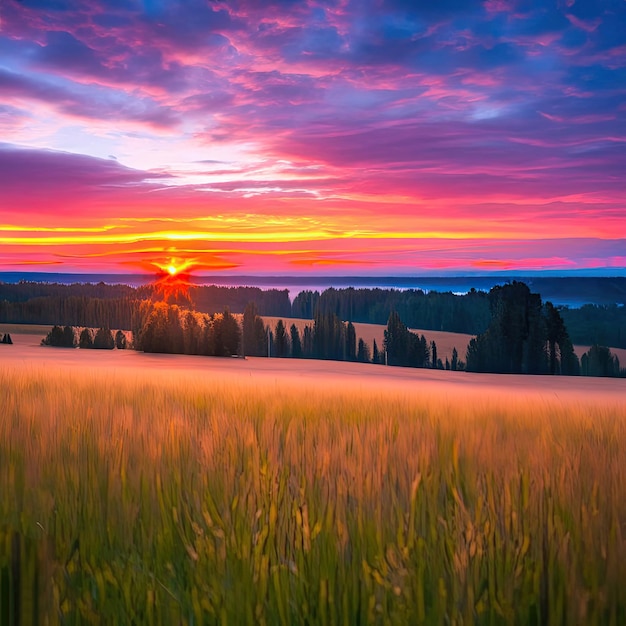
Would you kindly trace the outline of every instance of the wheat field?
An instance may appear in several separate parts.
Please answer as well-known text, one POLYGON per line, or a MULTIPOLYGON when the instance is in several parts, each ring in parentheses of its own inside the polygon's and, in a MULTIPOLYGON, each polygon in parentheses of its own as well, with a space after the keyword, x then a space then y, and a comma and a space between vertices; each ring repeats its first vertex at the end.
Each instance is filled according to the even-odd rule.
POLYGON ((288 380, 284 383, 157 369, 55 369, 31 363, 0 364, 0 623, 107 624, 626 624, 626 475, 626 405, 615 399, 605 402, 505 393, 468 396, 442 393, 440 389, 361 388, 288 380))

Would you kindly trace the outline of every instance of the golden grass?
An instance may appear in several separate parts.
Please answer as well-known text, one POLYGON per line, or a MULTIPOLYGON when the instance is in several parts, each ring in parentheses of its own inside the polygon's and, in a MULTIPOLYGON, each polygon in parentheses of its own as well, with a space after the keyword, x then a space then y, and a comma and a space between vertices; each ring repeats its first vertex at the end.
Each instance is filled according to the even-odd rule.
POLYGON ((617 402, 598 403, 536 396, 527 401, 509 394, 444 396, 423 386, 418 391, 358 390, 311 381, 265 382, 182 372, 101 369, 55 371, 32 365, 0 367, 0 494, 0 621, 16 612, 32 615, 33 607, 51 623, 270 624, 621 624, 626 620, 626 474, 626 405, 617 402))

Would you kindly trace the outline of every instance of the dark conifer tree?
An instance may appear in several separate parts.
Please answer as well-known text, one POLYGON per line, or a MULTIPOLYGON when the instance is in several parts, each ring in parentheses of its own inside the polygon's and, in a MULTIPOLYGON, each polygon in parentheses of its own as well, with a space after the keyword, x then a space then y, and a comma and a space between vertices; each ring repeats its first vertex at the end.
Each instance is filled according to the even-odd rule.
POLYGON ((243 326, 242 339, 245 355, 256 356, 267 356, 267 339, 265 329, 262 318, 259 317, 256 304, 250 301, 245 307, 242 326, 243 326))
POLYGON ((180 354, 184 353, 184 348, 183 329, 181 321, 181 311, 177 305, 166 306, 166 344, 168 348, 167 352, 176 354, 180 354))
POLYGON ((473 371, 508 373, 529 373, 536 374, 548 372, 548 362, 546 347, 547 335, 540 295, 532 293, 524 283, 513 281, 512 283, 492 288, 489 294, 492 319, 487 331, 470 341, 466 357, 468 370, 473 371))
POLYGON ((65 326, 63 329, 63 344, 62 342, 63 347, 76 347, 76 340, 75 333, 73 328, 69 326, 65 326))
POLYGON ((300 337, 300 334, 296 325, 292 324, 290 328, 291 344, 291 350, 293 358, 302 358, 302 345, 300 337))
POLYGON ((546 302, 544 306, 544 315, 547 340, 548 362, 549 363, 548 370, 550 374, 554 374, 575 375, 579 373, 579 364, 572 345, 567 329, 558 309, 550 302, 546 302))
POLYGON ((208 356, 214 356, 216 352, 215 343, 215 329, 213 316, 207 316, 205 319, 202 335, 202 345, 201 354, 208 356))
POLYGON ((116 333, 115 338, 115 345, 117 349, 122 350, 127 348, 127 339, 125 334, 122 330, 118 330, 116 333))
POLYGON ((372 361, 375 364, 380 364, 381 362, 381 355, 380 355, 376 340, 374 338, 373 342, 373 346, 372 361))
POLYGON ((203 332, 202 317, 198 314, 192 311, 187 311, 184 316, 183 337, 184 354, 197 355, 202 354, 203 350, 202 345, 203 332))
POLYGON ((264 323, 262 317, 257 317, 255 324, 255 331, 256 343, 259 356, 268 356, 268 328, 264 323))
POLYGON ((456 371, 458 367, 458 353, 456 347, 454 347, 452 353, 450 367, 452 371, 456 371))
POLYGON ((157 303, 153 307, 140 333, 140 347, 144 352, 157 353, 172 353, 173 349, 169 325, 170 320, 168 314, 169 305, 163 303, 157 303))
POLYGON ((581 357, 581 373, 586 376, 603 377, 616 377, 620 375, 620 365, 618 357, 612 354, 609 348, 604 346, 594 345, 581 357))
POLYGON ((306 290, 300 292, 293 301, 291 309, 292 309, 292 316, 298 318, 313 319, 318 307, 317 307, 320 296, 319 292, 315 291, 306 290))
POLYGON ((63 329, 59 326, 55 325, 48 333, 45 338, 42 339, 41 344, 51 346, 61 346, 63 341, 63 329))
POLYGON ((114 338, 112 333, 110 329, 102 327, 97 331, 93 340, 93 349, 103 349, 110 350, 114 348, 115 344, 114 338))
POLYGON ((238 354, 240 342, 241 332, 239 324, 228 308, 226 308, 221 319, 221 329, 222 355, 227 356, 234 356, 238 354))
POLYGON ((345 327, 336 314, 332 313, 323 314, 318 312, 314 320, 313 341, 314 357, 322 359, 343 360, 344 356, 345 340, 345 327))
POLYGON ((358 344, 357 355, 357 361, 364 363, 369 363, 371 359, 369 347, 362 338, 359 338, 358 344))
POLYGON ((222 320, 223 316, 220 314, 211 315, 213 333, 214 345, 214 350, 212 354, 214 356, 226 356, 226 351, 224 343, 222 320))
POLYGON ((526 304, 527 318, 527 338, 524 348, 521 372, 529 374, 544 374, 548 372, 548 358, 546 350, 546 340, 547 336, 545 319, 543 315, 542 302, 539 294, 529 293, 526 304))
POLYGON ((313 331, 310 325, 306 325, 303 332, 302 345, 303 358, 311 358, 314 356, 314 352, 313 331))
POLYGON ((276 324, 274 336, 275 356, 281 358, 289 356, 288 343, 288 338, 283 320, 279 319, 276 324))
POLYGON ((573 376, 580 374, 580 364, 569 336, 563 338, 562 342, 559 343, 560 359, 561 374, 573 376))
POLYGON ((91 329, 85 327, 81 332, 79 338, 79 348, 84 349, 89 349, 93 348, 93 338, 91 329))
POLYGON ((419 336, 416 334, 409 331, 407 340, 409 348, 408 359, 407 365, 414 367, 424 368, 431 366, 430 357, 430 351, 428 343, 424 335, 419 336))
POLYGON ((386 329, 384 335, 384 345, 387 355, 387 361, 389 365, 399 365, 404 366, 409 365, 409 345, 410 337, 409 332, 406 326, 401 320, 399 315, 396 311, 392 311, 389 317, 386 329))
POLYGON ((352 322, 348 322, 345 332, 345 343, 346 349, 345 360, 352 361, 357 361, 357 350, 356 331, 354 326, 352 322))

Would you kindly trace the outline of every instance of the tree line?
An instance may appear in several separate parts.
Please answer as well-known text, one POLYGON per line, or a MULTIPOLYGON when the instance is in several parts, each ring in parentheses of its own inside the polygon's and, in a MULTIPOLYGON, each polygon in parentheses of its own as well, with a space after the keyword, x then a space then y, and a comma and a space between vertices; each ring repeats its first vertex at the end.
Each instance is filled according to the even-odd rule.
POLYGON ((140 300, 128 298, 96 298, 78 295, 74 296, 54 296, 37 297, 24 301, 12 302, 0 299, 0 323, 31 324, 56 324, 72 326, 97 328, 101 327, 118 328, 130 330, 136 323, 141 304, 140 300))
POLYGON ((612 346, 618 348, 626 348, 626 305, 619 306, 615 304, 605 305, 587 304, 579 308, 559 307, 559 311, 568 329, 573 344, 612 346))
POLYGON ((56 324, 87 327, 99 327, 104 326, 129 330, 137 326, 137 321, 141 314, 141 306, 143 301, 158 302, 164 301, 208 314, 218 313, 226 308, 237 313, 242 313, 248 302, 254 301, 262 315, 290 317, 291 307, 288 290, 264 290, 252 287, 191 286, 186 289, 167 293, 154 284, 134 288, 126 285, 109 285, 102 283, 95 285, 21 282, 16 284, 0 283, 0 323, 56 324))
POLYGON ((385 325, 393 311, 397 313, 408 326, 432 330, 473 334, 484 332, 489 322, 489 307, 487 294, 473 289, 465 295, 456 295, 452 293, 427 292, 411 289, 402 291, 393 289, 346 288, 342 289, 329 288, 320 293, 316 291, 301 291, 292 304, 292 317, 299 318, 312 319, 316 312, 325 313, 333 313, 342 319, 350 321, 385 325))
MULTIPOLYGON (((220 314, 205 314, 167 303, 144 304, 142 324, 134 332, 134 345, 145 352, 155 352, 215 356, 250 356, 288 358, 305 358, 424 367, 445 367, 437 355, 436 342, 427 345, 424 336, 419 337, 408 331, 396 315, 390 316, 382 351, 374 341, 372 352, 367 342, 357 336, 353 322, 344 322, 334 313, 318 313, 311 324, 306 324, 301 332, 295 322, 288 328, 283 319, 279 319, 273 328, 265 324, 254 302, 249 302, 239 320, 227 308, 220 314), (417 348, 405 354, 403 343, 413 346, 411 337, 415 337, 417 348)), ((453 370, 460 366, 455 351, 453 370)))
MULTIPOLYGON (((74 284, 70 285, 22 282, 17 284, 0 283, 0 323, 59 324, 94 328, 105 326, 129 330, 136 327, 142 301, 164 301, 208 314, 220 313, 227 307, 233 313, 242 314, 250 301, 255 303, 259 314, 263 316, 299 318, 313 320, 317 314, 334 314, 344 321, 386 324, 392 312, 396 312, 408 327, 480 335, 486 331, 491 319, 490 296, 486 292, 472 290, 464 295, 416 290, 333 288, 322 291, 301 291, 290 304, 287 290, 264 290, 254 287, 193 286, 183 293, 164 294, 155 284, 134 288, 126 285, 90 284, 74 284)), ((605 345, 626 348, 626 305, 586 305, 578 309, 556 306, 568 330, 572 343, 587 345, 605 345)))
MULTIPOLYGON (((441 362, 435 345, 409 331, 408 326, 461 330, 477 336, 470 343, 465 357, 468 371, 547 374, 623 375, 618 359, 597 341, 597 337, 611 337, 617 345, 625 339, 624 307, 590 305, 574 310, 545 303, 522 282, 514 282, 492 288, 489 293, 472 291, 462 297, 447 293, 374 289, 327 289, 323 293, 303 291, 290 306, 287 291, 242 287, 193 287, 185 294, 175 294, 169 301, 159 302, 164 294, 153 285, 136 288, 121 285, 49 285, 37 283, 0 284, 0 323, 62 323, 67 328, 102 329, 117 328, 133 330, 139 347, 145 344, 145 351, 216 355, 241 354, 370 362, 404 366, 460 369, 465 365, 455 352, 451 361, 441 362), (383 346, 369 346, 356 336, 353 321, 379 322, 386 313, 387 327, 383 346), (301 334, 296 324, 288 328, 281 319, 274 329, 266 327, 261 315, 277 314, 312 316, 312 324, 307 324, 301 334), (579 343, 592 336, 593 348, 579 361, 574 353, 569 328, 574 323, 579 343), (234 302, 236 314, 243 312, 239 341, 232 338, 231 308, 225 304, 220 314, 212 309, 225 302, 234 302), (166 315, 161 305, 178 308, 166 315), (596 317, 604 321, 598 328, 590 321, 596 317), (199 302, 207 311, 199 310, 194 302, 199 302)), ((97 330, 81 331, 83 347, 110 345, 110 341, 96 341, 97 330)), ((64 345, 57 330, 49 340, 50 345, 64 345)), ((81 345, 81 337, 76 336, 70 344, 81 345)))
POLYGON ((102 327, 98 329, 84 328, 81 330, 68 325, 63 327, 55 325, 42 340, 40 344, 48 346, 71 348, 112 350, 113 348, 122 349, 129 347, 129 343, 125 331, 119 330, 114 334, 112 330, 107 327, 102 327))
MULTIPOLYGON (((342 321, 335 313, 317 311, 312 324, 305 325, 302 332, 293 322, 289 329, 281 317, 273 329, 265 324, 254 302, 249 302, 241 316, 237 317, 226 307, 222 313, 206 314, 177 305, 146 300, 140 303, 133 332, 133 348, 146 352, 218 356, 263 356, 283 358, 309 358, 382 364, 396 366, 497 373, 609 376, 624 376, 626 371, 621 369, 618 358, 607 348, 595 345, 578 361, 565 324, 558 310, 549 302, 545 303, 523 283, 515 282, 494 288, 488 293, 491 317, 487 329, 469 342, 464 363, 454 348, 451 359, 444 362, 438 357, 437 345, 409 329, 396 311, 392 311, 387 321, 382 349, 374 342, 372 348, 361 338, 357 338, 354 323, 342 321)), ((46 345, 100 349, 127 348, 126 334, 119 329, 115 335, 107 326, 99 329, 84 328, 79 332, 71 326, 54 326, 42 343, 46 345)))

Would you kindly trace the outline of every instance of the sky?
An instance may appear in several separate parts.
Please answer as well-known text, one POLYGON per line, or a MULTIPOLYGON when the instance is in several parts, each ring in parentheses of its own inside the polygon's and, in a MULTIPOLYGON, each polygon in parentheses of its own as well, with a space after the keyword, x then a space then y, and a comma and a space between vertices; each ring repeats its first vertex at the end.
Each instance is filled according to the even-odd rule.
POLYGON ((0 0, 0 271, 137 273, 185 269, 201 274, 436 275, 474 273, 590 270, 623 273, 626 266, 626 0, 438 0, 235 1, 187 0, 0 0))

